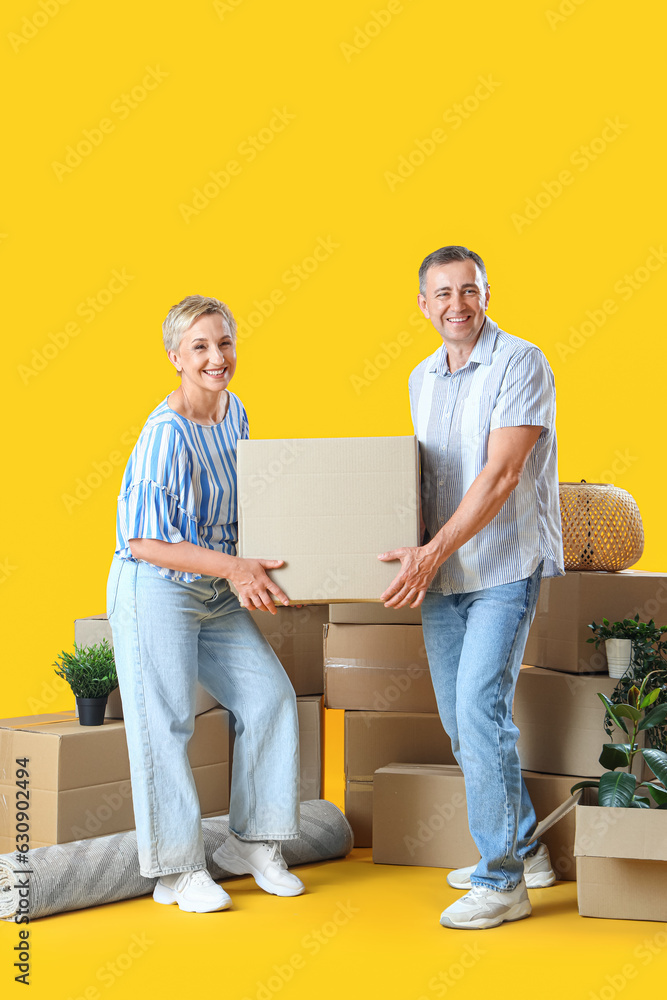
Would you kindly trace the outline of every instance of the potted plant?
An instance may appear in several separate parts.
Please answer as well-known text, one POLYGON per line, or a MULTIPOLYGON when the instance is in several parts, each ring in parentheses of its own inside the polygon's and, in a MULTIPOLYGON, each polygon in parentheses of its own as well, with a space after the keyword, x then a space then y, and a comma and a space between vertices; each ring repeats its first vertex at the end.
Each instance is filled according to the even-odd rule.
POLYGON ((591 623, 587 626, 593 630, 593 637, 586 640, 599 650, 600 643, 604 641, 609 673, 612 678, 622 678, 632 665, 642 667, 641 679, 660 662, 664 663, 664 648, 667 643, 663 636, 667 630, 667 626, 656 626, 652 618, 648 623, 640 621, 638 613, 634 618, 627 618, 611 623, 604 617, 601 624, 591 623))
POLYGON ((103 639, 99 644, 84 647, 74 644, 74 653, 61 652, 54 663, 56 674, 68 682, 75 696, 79 713, 79 724, 86 726, 95 726, 103 724, 108 695, 118 686, 118 682, 113 651, 107 640, 103 639))
POLYGON ((597 788, 598 804, 577 804, 575 847, 579 912, 583 916, 606 917, 618 919, 667 920, 667 753, 655 748, 638 748, 638 735, 665 724, 667 704, 656 704, 660 691, 659 687, 648 688, 650 673, 639 686, 631 685, 626 702, 616 705, 603 694, 599 694, 611 724, 624 734, 624 742, 604 744, 599 760, 607 770, 597 779, 580 781, 571 790, 597 788), (641 780, 631 771, 634 758, 639 752, 656 780, 641 780))

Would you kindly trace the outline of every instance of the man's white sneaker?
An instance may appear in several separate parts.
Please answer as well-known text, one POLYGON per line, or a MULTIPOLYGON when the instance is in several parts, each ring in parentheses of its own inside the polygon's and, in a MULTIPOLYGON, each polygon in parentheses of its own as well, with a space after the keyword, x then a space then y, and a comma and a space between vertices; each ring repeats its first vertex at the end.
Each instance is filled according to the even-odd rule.
MULTIPOLYGON (((536 853, 532 856, 524 860, 524 876, 527 888, 531 889, 547 887, 553 885, 556 881, 556 876, 551 866, 549 854, 546 845, 540 844, 536 853)), ((451 871, 447 876, 447 882, 451 887, 459 889, 470 889, 472 885, 470 876, 477 866, 473 865, 451 871)))
POLYGON ((162 904, 177 904, 181 910, 192 912, 211 912, 225 909, 232 905, 232 900, 222 887, 215 883, 206 869, 190 871, 161 876, 156 884, 153 895, 155 901, 162 904))
POLYGON ((459 929, 485 929, 494 927, 506 921, 514 921, 530 916, 532 909, 527 893, 525 882, 522 880, 516 888, 508 892, 501 892, 482 886, 475 885, 465 895, 445 909, 441 915, 440 922, 442 926, 459 929))
POLYGON ((250 842, 242 841, 231 832, 226 840, 213 854, 213 859, 219 867, 234 874, 251 874, 259 887, 269 893, 281 896, 297 896, 306 888, 299 878, 289 871, 281 853, 280 845, 277 841, 265 842, 250 842))

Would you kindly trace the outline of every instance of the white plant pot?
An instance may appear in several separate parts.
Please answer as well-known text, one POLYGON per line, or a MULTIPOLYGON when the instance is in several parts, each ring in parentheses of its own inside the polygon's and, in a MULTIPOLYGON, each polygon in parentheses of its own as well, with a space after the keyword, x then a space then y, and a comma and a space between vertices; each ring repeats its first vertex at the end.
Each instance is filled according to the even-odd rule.
POLYGON ((632 657, 632 641, 629 639, 612 638, 605 641, 605 647, 609 676, 613 678, 618 678, 622 677, 630 665, 632 657))

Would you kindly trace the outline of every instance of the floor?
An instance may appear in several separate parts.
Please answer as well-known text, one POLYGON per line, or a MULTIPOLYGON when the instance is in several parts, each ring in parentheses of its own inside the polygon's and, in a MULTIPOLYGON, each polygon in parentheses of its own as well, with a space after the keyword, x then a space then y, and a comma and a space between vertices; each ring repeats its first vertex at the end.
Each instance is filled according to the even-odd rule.
MULTIPOLYGON (((663 992, 667 968, 667 929, 660 923, 585 919, 578 916, 574 882, 531 892, 532 918, 484 932, 445 931, 438 923, 440 911, 461 894, 446 885, 444 870, 373 865, 370 849, 358 849, 347 858, 298 869, 308 893, 290 900, 266 895, 248 877, 224 883, 235 901, 233 909, 215 914, 186 914, 173 907, 160 907, 148 897, 43 919, 30 926, 32 997, 62 1000, 160 996, 168 998, 199 994, 239 1000, 330 997, 389 997, 401 1000, 433 1000, 438 997, 547 998, 610 1000, 663 992)), ((327 712, 327 797, 342 805, 342 713, 327 712)), ((18 943, 18 926, 0 925, 0 983, 15 991, 12 951, 18 943)))

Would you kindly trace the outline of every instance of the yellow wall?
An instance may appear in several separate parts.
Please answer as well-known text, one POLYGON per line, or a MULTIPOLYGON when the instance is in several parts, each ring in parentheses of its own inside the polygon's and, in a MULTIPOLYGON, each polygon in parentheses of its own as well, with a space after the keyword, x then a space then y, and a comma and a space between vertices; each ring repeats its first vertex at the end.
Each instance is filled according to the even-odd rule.
POLYGON ((234 388, 245 402, 255 437, 410 434, 406 379, 414 364, 437 346, 437 334, 416 316, 416 268, 424 255, 444 243, 466 243, 486 259, 492 290, 490 313, 507 331, 536 342, 550 358, 558 382, 561 479, 608 478, 635 494, 644 516, 647 542, 642 568, 664 569, 662 445, 663 349, 660 287, 664 281, 663 43, 658 24, 615 0, 527 0, 446 4, 439 0, 339 0, 334 4, 195 0, 190 5, 11 0, 3 8, 3 92, 16 95, 5 113, 4 199, 0 243, 4 274, 5 480, 1 570, 4 656, 2 716, 70 706, 69 695, 53 687, 52 660, 73 641, 73 618, 100 612, 114 540, 115 501, 124 462, 148 411, 176 385, 161 347, 160 324, 170 305, 192 292, 223 297, 244 324, 234 388))

